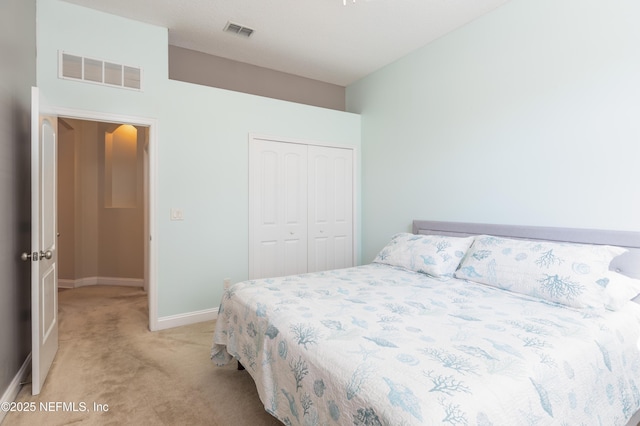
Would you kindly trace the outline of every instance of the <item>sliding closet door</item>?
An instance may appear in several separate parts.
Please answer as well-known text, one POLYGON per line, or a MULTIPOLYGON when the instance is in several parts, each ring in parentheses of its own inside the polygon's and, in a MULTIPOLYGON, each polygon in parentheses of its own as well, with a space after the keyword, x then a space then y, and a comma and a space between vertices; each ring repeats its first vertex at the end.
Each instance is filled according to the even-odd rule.
POLYGON ((249 279, 264 278, 303 273, 307 271, 307 146, 297 144, 276 142, 257 139, 251 139, 250 144, 249 169, 250 188, 249 193, 249 218, 250 222, 249 237, 249 279))
POLYGON ((308 155, 309 172, 308 177, 309 217, 308 233, 309 237, 308 254, 308 268, 309 272, 341 268, 353 266, 353 151, 349 149, 315 146, 309 146, 308 155))

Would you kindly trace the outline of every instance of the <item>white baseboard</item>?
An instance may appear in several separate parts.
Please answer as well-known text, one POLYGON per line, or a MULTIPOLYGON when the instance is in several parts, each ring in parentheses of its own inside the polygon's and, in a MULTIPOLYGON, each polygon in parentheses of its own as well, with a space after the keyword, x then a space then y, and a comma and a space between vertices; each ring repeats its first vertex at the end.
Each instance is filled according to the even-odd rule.
POLYGON ((101 277, 96 276, 92 277, 86 277, 73 280, 65 279, 58 279, 58 288, 75 288, 94 285, 108 285, 121 286, 140 287, 144 287, 144 280, 140 278, 129 278, 107 277, 101 277))
MULTIPOLYGON (((219 307, 182 314, 173 315, 160 318, 154 323, 150 323, 150 330, 155 331, 203 322, 210 321, 217 319, 219 307)), ((74 280, 58 279, 58 288, 74 288, 97 285, 110 285, 121 286, 144 287, 144 280, 135 278, 96 277, 88 277, 74 280)))
MULTIPOLYGON (((7 389, 2 396, 2 399, 0 400, 0 404, 9 403, 13 402, 17 396, 21 388, 21 383, 24 382, 30 372, 31 356, 31 352, 29 354, 7 389)), ((2 424, 7 413, 8 412, 4 410, 0 410, 0 424, 2 424)))
POLYGON ((159 318, 156 325, 152 331, 167 329, 186 325, 215 320, 218 316, 218 308, 216 308, 192 312, 188 313, 169 316, 159 318))

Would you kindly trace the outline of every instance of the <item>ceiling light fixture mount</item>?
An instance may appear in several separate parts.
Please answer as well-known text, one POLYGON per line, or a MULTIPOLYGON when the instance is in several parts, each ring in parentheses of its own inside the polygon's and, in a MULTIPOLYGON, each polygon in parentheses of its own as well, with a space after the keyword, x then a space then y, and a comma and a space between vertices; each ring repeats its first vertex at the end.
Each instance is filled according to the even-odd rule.
MULTIPOLYGON (((347 2, 347 0, 343 0, 343 6, 346 6, 347 2)), ((352 0, 352 3, 355 3, 356 1, 357 0, 352 0)))

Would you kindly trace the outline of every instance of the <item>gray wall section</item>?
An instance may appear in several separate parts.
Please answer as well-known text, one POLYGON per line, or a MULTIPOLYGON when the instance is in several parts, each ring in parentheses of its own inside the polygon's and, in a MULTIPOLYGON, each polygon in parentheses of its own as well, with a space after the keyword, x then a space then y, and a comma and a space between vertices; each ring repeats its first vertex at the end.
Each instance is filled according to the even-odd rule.
POLYGON ((36 86, 36 0, 1 0, 0 5, 0 94, 0 395, 4 394, 31 350, 30 297, 30 263, 20 261, 19 254, 30 249, 30 130, 31 86, 36 86))
POLYGON ((345 87, 302 77, 231 60, 175 46, 169 45, 169 78, 176 80, 241 92, 272 98, 331 109, 345 111, 345 87))

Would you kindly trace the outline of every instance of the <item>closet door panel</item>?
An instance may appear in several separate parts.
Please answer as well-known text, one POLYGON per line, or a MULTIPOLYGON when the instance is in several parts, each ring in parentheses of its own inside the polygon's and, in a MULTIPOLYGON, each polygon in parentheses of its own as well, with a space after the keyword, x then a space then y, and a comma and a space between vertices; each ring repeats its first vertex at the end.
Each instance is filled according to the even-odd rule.
POLYGON ((307 169, 306 147, 294 144, 280 143, 282 147, 282 172, 279 183, 282 191, 282 200, 281 204, 283 221, 281 229, 282 253, 282 271, 279 276, 305 273, 307 269, 307 193, 306 185, 307 169))
POLYGON ((307 271, 307 189, 306 185, 307 165, 307 146, 253 139, 250 146, 249 169, 250 188, 249 201, 250 238, 249 245, 249 279, 263 278, 302 273, 307 271))
POLYGON ((333 269, 338 269, 353 266, 352 257, 351 255, 352 251, 352 239, 348 238, 345 236, 336 236, 334 239, 334 243, 332 249, 334 262, 333 263, 333 269))
POLYGON ((277 192, 278 184, 278 156, 277 152, 269 151, 265 151, 260 154, 259 159, 260 175, 257 183, 261 192, 260 197, 261 207, 259 216, 261 225, 266 226, 276 226, 278 218, 278 196, 277 192))
POLYGON ((316 146, 309 146, 309 186, 309 223, 308 227, 309 241, 309 272, 353 266, 353 151, 348 149, 316 146))
POLYGON ((327 245, 329 243, 328 238, 317 237, 315 238, 310 238, 310 242, 309 253, 310 258, 308 263, 310 267, 309 272, 319 271, 332 269, 329 265, 333 264, 328 258, 327 260, 327 255, 330 251, 327 245))
POLYGON ((279 256, 277 244, 277 240, 272 240, 261 241, 256 251, 257 251, 255 258, 256 263, 255 267, 257 271, 266 276, 277 276, 279 272, 277 265, 277 260, 279 256))

